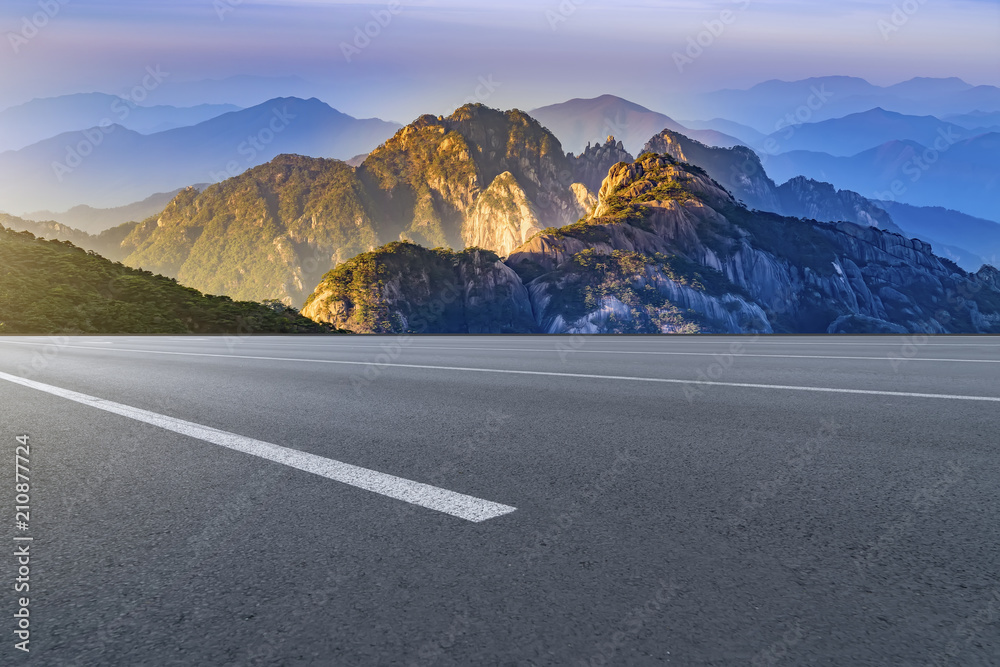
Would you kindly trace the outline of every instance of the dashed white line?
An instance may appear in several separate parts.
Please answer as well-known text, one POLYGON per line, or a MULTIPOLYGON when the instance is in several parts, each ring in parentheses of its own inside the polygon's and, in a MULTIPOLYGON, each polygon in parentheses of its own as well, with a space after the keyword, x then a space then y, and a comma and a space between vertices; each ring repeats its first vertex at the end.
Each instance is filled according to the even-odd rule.
POLYGON ((1 379, 170 431, 301 470, 365 490, 477 523, 514 512, 516 508, 345 463, 186 421, 0 372, 1 379))

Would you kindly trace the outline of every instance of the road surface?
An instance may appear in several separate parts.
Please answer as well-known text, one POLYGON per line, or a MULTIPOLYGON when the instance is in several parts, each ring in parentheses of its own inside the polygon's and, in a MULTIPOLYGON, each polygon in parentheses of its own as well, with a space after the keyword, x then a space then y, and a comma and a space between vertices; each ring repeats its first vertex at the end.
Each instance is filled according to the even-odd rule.
POLYGON ((212 337, 0 338, 0 440, 3 444, 4 553, 14 554, 15 537, 31 536, 30 654, 15 650, 17 558, 3 557, 3 665, 997 665, 1000 658, 1000 338, 978 337, 212 337), (16 436, 30 435, 31 527, 18 531, 14 520, 16 436))

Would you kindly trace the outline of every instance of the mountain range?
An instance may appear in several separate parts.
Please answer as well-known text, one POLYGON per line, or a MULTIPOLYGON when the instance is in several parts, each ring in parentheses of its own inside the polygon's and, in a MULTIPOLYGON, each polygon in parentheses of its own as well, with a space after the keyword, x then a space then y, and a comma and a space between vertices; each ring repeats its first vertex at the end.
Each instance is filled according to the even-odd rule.
POLYGON ((175 277, 198 289, 250 299, 280 298, 290 304, 301 304, 328 267, 391 241, 408 240, 427 246, 478 247, 505 254, 546 227, 567 225, 585 215, 594 203, 594 196, 575 176, 594 172, 586 166, 601 159, 599 155, 572 158, 564 153, 557 139, 526 114, 514 110, 506 113, 471 104, 446 117, 425 116, 404 128, 369 155, 357 169, 339 161, 288 155, 198 192, 192 188, 181 193, 160 215, 142 222, 123 242, 126 263, 175 277))
MULTIPOLYGON (((359 122, 314 99, 279 99, 180 128, 144 135, 118 125, 64 134, 0 156, 0 199, 5 205, 47 193, 45 210, 0 220, 6 228, 62 241, 199 290, 251 301, 278 301, 298 307, 312 319, 357 332, 427 331, 432 332, 977 332, 998 331, 995 270, 981 264, 996 263, 1000 226, 985 218, 995 213, 996 135, 965 126, 992 120, 989 111, 953 115, 961 124, 875 108, 841 118, 792 124, 769 137, 737 120, 682 123, 612 95, 520 112, 468 104, 447 117, 426 115, 404 127, 374 119, 359 122), (940 206, 960 200, 962 211, 912 205, 915 197, 940 206), (45 163, 61 146, 79 159, 45 163), (101 209, 105 191, 130 204, 101 209), (61 184, 31 182, 46 168, 61 184), (52 213, 85 195, 94 203, 52 213), (152 186, 170 179, 174 185, 151 197, 152 186), (848 156, 841 153, 879 141, 875 147, 848 156), (226 145, 235 143, 235 156, 224 162, 226 145), (195 179, 213 159, 221 166, 195 179)), ((971 90, 958 81, 919 80, 893 90, 914 100, 922 89, 971 90)))
POLYGON ((606 136, 612 136, 623 143, 624 149, 635 155, 650 137, 664 128, 679 132, 713 146, 732 146, 744 143, 740 139, 712 129, 700 129, 688 128, 669 117, 610 94, 591 99, 575 99, 562 103, 534 109, 528 113, 557 136, 565 148, 575 153, 582 153, 591 143, 603 143, 606 136))
MULTIPOLYGON (((185 188, 180 188, 170 192, 153 194, 141 201, 123 206, 105 209, 99 209, 84 205, 79 205, 61 213, 44 210, 24 213, 23 218, 34 221, 51 221, 92 234, 99 234, 107 229, 127 222, 143 220, 162 211, 176 195, 185 188)), ((204 189, 208 184, 195 184, 193 187, 199 190, 204 189)))
POLYGON ((603 184, 595 212, 578 223, 538 234, 501 261, 495 256, 422 250, 398 243, 355 258, 327 274, 307 301, 303 313, 316 320, 364 333, 436 332, 653 333, 761 333, 784 332, 813 333, 1000 332, 1000 272, 989 266, 972 275, 933 255, 928 244, 853 223, 826 224, 747 210, 700 168, 665 155, 646 153, 635 162, 614 165, 603 184))
POLYGON ((62 134, 25 148, 0 154, 0 200, 8 212, 44 209, 57 210, 84 204, 99 208, 120 206, 149 197, 151 193, 168 191, 197 183, 222 181, 286 152, 345 159, 370 151, 391 136, 400 126, 376 119, 358 120, 337 111, 317 99, 279 98, 254 107, 228 113, 195 125, 144 135, 117 124, 62 134))
POLYGON ((966 134, 955 134, 929 146, 912 141, 891 141, 849 157, 839 157, 819 152, 797 151, 767 156, 766 167, 776 179, 781 180, 800 175, 831 182, 839 187, 857 190, 875 199, 886 199, 921 206, 952 208, 979 217, 1000 222, 1000 133, 989 133, 965 138, 966 134))
POLYGON ((749 126, 766 135, 779 130, 791 120, 801 123, 822 121, 879 108, 910 115, 940 117, 974 111, 987 112, 1000 112, 1000 88, 993 86, 974 86, 957 78, 916 78, 887 87, 878 86, 858 77, 828 76, 792 81, 774 80, 763 82, 745 90, 723 90, 705 94, 685 106, 685 117, 715 118, 720 117, 749 126))
POLYGON ((0 152, 20 149, 60 134, 97 127, 105 120, 141 134, 149 134, 197 124, 241 108, 231 104, 204 104, 183 108, 165 105, 141 106, 128 98, 100 93, 85 93, 49 98, 40 98, 0 111, 0 152))
POLYGON ((932 147, 938 140, 973 136, 973 132, 963 127, 940 120, 932 116, 910 116, 877 108, 866 111, 824 121, 791 125, 760 140, 754 147, 763 149, 770 153, 782 153, 799 150, 821 152, 836 156, 850 156, 887 142, 898 140, 911 141, 932 147))

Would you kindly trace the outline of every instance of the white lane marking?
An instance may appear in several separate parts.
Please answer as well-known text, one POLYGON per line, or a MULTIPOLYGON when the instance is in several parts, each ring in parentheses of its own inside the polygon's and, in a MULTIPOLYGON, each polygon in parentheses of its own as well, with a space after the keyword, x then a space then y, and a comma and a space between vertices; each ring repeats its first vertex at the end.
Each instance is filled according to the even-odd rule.
MULTIPOLYGON (((892 361, 948 362, 969 363, 1000 363, 1000 359, 994 360, 939 358, 899 357, 900 358, 884 357, 825 355, 793 355, 730 353, 724 351, 716 352, 688 352, 597 350, 571 349, 561 350, 553 348, 546 349, 530 348, 449 347, 405 345, 405 349, 439 350, 443 352, 482 351, 494 351, 540 353, 647 355, 670 356, 687 356, 772 358, 789 359, 828 359, 892 361)), ((384 345, 338 345, 325 348, 320 346, 307 346, 313 349, 340 349, 349 350, 357 348, 370 349, 385 349, 384 345)))
POLYGON ((469 372, 570 378, 626 381, 705 386, 714 386, 830 393, 957 400, 987 402, 1000 402, 1000 397, 905 392, 785 385, 779 385, 659 378, 536 371, 426 365, 353 361, 274 357, 146 350, 117 348, 116 352, 211 358, 255 360, 314 364, 391 367, 415 369, 469 372))
MULTIPOLYGON (((821 346, 856 346, 875 347, 879 346, 900 347, 908 345, 922 348, 931 346, 954 347, 979 347, 1000 348, 1000 343, 923 343, 919 344, 904 340, 892 343, 814 342, 798 342, 775 340, 753 340, 749 337, 745 339, 722 339, 714 341, 708 337, 703 340, 697 340, 678 335, 671 343, 682 344, 686 343, 730 345, 737 343, 744 345, 774 345, 789 346, 798 345, 821 346)), ((298 346, 319 348, 332 347, 365 347, 348 342, 341 344, 328 340, 316 345, 307 345, 302 342, 296 342, 298 346)), ((396 339, 396 336, 359 335, 357 336, 345 336, 339 340, 370 340, 374 338, 383 338, 388 342, 396 339)), ((256 344, 267 343, 270 337, 257 337, 244 341, 256 344)), ((668 337, 651 335, 648 343, 657 343, 656 339, 664 339, 668 337)), ((606 340, 608 336, 585 336, 589 340, 595 341, 602 338, 606 340)), ((551 335, 552 341, 571 337, 564 335, 551 335)), ((462 347, 433 346, 442 349, 474 349, 462 347)), ((981 335, 978 340, 990 336, 981 335)), ((406 336, 417 337, 416 335, 402 334, 406 336)), ((281 343, 286 344, 288 339, 284 339, 281 343)), ((504 336, 512 339, 518 336, 504 336)), ((635 350, 635 354, 644 353, 635 350)), ((456 335, 456 338, 466 336, 456 335)))
POLYGON ((478 523, 513 512, 516 508, 345 463, 167 416, 0 372, 1 379, 167 430, 321 476, 375 493, 478 523))
MULTIPOLYGON (((432 346, 422 346, 406 345, 405 349, 439 350, 443 352, 480 351, 495 351, 537 353, 596 354, 677 356, 753 358, 794 359, 851 360, 879 361, 977 363, 998 364, 1000 360, 980 359, 931 358, 911 357, 907 358, 825 355, 792 355, 732 353, 721 352, 690 352, 598 350, 561 350, 555 349, 463 347, 451 348, 432 346)), ((349 351, 353 349, 384 349, 385 345, 334 345, 326 347, 318 346, 304 346, 319 350, 331 350, 335 349, 349 351)), ((124 349, 120 351, 159 353, 168 354, 171 352, 159 352, 154 350, 124 349)), ((0 340, 12 344, 40 346, 40 343, 34 343, 0 340)), ((71 345, 60 345, 61 348, 75 348, 71 345)), ((225 357, 235 355, 216 355, 225 357)))

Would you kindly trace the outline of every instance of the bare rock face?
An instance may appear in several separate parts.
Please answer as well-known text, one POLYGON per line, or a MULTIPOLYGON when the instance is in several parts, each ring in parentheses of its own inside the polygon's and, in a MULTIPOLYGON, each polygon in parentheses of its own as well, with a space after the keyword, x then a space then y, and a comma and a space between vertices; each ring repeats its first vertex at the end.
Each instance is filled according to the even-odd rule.
POLYGON ((591 217, 597 205, 597 198, 586 185, 579 183, 573 183, 570 187, 573 194, 576 199, 577 209, 581 217, 591 217))
POLYGON ((504 172, 493 181, 483 194, 479 196, 465 220, 462 232, 462 237, 466 247, 478 247, 492 250, 501 256, 505 256, 543 229, 538 218, 538 212, 516 180, 510 172, 504 172))
POLYGON ((448 117, 423 116, 370 154, 358 171, 371 190, 389 190, 387 199, 372 198, 381 212, 374 217, 392 223, 385 225, 394 237, 428 246, 479 247, 505 255, 543 228, 564 226, 587 214, 586 197, 574 187, 574 167, 555 137, 530 117, 518 111, 502 112, 479 105, 466 105, 448 117))

